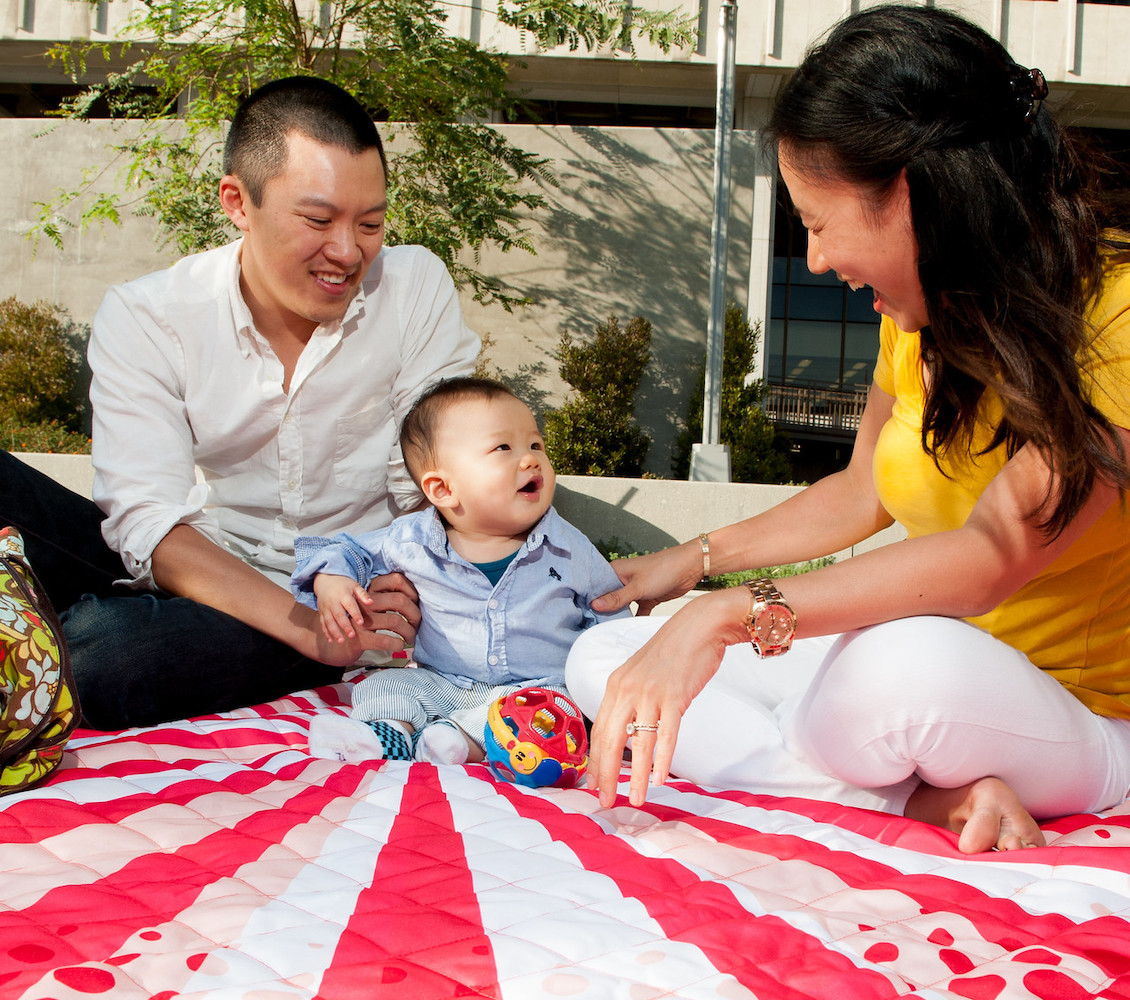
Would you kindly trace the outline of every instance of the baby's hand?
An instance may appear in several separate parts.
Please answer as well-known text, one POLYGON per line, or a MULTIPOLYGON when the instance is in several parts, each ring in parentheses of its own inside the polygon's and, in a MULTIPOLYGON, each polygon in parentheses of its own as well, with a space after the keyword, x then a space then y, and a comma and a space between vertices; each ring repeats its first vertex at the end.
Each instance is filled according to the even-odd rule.
POLYGON ((366 613, 364 609, 372 605, 373 601, 367 590, 348 577, 318 573, 315 578, 313 587, 317 602, 319 617, 324 635, 329 641, 341 643, 356 636, 356 629, 366 622, 366 613))

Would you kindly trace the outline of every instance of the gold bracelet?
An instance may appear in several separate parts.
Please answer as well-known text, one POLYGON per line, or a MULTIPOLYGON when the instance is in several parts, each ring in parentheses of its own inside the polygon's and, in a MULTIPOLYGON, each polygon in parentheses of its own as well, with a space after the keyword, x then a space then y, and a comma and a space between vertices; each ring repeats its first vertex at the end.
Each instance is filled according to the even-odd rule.
POLYGON ((699 538, 703 559, 703 568, 702 581, 710 579, 710 550, 708 533, 700 533, 699 538))

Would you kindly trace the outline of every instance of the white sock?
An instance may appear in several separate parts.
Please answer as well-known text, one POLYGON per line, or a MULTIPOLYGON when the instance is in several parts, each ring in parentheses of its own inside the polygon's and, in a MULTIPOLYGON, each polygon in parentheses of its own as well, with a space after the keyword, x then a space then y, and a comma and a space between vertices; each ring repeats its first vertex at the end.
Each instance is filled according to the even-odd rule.
POLYGON ((469 756, 469 748, 465 734, 456 724, 448 720, 437 720, 421 730, 416 747, 415 760, 436 764, 451 765, 466 763, 469 756))
MULTIPOLYGON (((309 730, 310 753, 315 757, 352 763, 384 759, 387 753, 381 740, 367 722, 335 714, 319 714, 312 719, 309 730)), ((410 745, 412 737, 409 731, 401 722, 385 721, 387 725, 401 732, 410 745)))

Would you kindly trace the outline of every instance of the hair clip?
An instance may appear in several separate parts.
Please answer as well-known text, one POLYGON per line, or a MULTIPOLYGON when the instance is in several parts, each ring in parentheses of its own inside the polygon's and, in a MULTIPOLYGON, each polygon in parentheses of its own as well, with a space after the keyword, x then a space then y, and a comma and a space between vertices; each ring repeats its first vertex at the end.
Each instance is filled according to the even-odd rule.
POLYGON ((1045 76, 1040 69, 1035 67, 1028 69, 1014 64, 1010 73, 1009 84, 1022 115, 1022 123, 1029 124, 1033 121, 1049 91, 1045 76))

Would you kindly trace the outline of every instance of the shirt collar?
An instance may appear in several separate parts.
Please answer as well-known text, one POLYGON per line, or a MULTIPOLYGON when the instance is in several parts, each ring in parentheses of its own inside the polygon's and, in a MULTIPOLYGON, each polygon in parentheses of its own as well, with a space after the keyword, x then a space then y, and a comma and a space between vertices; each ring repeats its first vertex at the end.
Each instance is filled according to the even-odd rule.
POLYGON ((244 358, 250 357, 251 349, 251 342, 256 336, 250 310, 245 301, 240 286, 241 265, 240 258, 242 238, 230 245, 231 255, 228 263, 227 280, 230 307, 233 318, 239 350, 244 358))
MULTIPOLYGON (((241 272, 241 250, 243 241, 241 237, 230 245, 233 251, 229 265, 227 278, 229 298, 239 349, 244 358, 250 357, 252 341, 262 342, 261 334, 256 330, 250 309, 243 296, 240 284, 241 272)), ((313 336, 342 336, 353 320, 363 314, 365 299, 363 280, 357 288, 342 317, 327 324, 323 324, 315 329, 313 336)))
MULTIPOLYGON (((458 555, 450 547, 446 532, 446 524, 435 507, 429 509, 431 517, 426 527, 426 545, 435 553, 446 559, 458 555)), ((560 517, 552 506, 531 529, 523 547, 526 551, 533 551, 549 540, 556 530, 560 517)))

